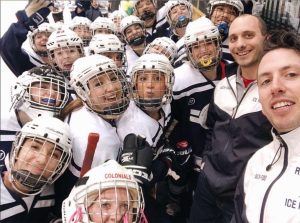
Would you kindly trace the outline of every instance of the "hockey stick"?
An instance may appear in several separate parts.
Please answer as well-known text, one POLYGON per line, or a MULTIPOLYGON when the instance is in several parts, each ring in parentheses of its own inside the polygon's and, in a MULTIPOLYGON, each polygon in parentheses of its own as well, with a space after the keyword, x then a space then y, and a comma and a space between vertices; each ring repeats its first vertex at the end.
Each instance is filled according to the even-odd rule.
POLYGON ((97 144, 99 140, 99 134, 97 133, 89 133, 88 138, 88 140, 87 145, 83 162, 80 174, 80 177, 82 177, 85 173, 91 169, 91 167, 94 155, 97 145, 97 144))

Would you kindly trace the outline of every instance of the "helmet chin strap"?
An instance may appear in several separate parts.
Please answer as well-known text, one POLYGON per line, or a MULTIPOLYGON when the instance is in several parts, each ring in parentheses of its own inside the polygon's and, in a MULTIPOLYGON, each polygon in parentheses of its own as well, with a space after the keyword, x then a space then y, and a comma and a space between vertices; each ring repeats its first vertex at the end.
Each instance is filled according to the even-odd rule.
POLYGON ((32 193, 27 193, 27 194, 18 189, 15 184, 14 181, 16 181, 27 188, 34 193, 34 192, 38 193, 40 192, 42 187, 47 184, 48 179, 42 176, 33 174, 26 170, 20 170, 14 171, 16 170, 11 170, 11 174, 13 178, 12 180, 12 184, 15 189, 19 192, 26 195, 30 194, 32 193))
POLYGON ((146 38, 146 36, 144 35, 141 36, 136 38, 131 40, 131 41, 128 42, 128 44, 134 46, 138 46, 144 43, 146 38))
POLYGON ((36 53, 37 54, 42 57, 48 57, 48 52, 46 51, 35 51, 36 53))
POLYGON ((150 11, 145 11, 147 12, 143 12, 145 13, 141 15, 140 19, 144 21, 147 20, 153 19, 155 17, 155 13, 154 13, 150 11))
POLYGON ((162 100, 160 99, 138 99, 138 102, 141 107, 146 110, 148 109, 155 108, 160 108, 162 103, 162 100))

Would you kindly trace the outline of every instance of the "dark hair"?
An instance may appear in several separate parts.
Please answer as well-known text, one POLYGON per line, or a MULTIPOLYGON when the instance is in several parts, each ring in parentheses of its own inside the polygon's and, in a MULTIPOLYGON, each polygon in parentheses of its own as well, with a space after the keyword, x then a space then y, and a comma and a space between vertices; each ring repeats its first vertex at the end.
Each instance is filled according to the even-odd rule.
POLYGON ((297 34, 297 33, 293 31, 279 30, 274 30, 270 32, 264 43, 264 49, 265 53, 266 53, 272 50, 280 48, 292 49, 299 53, 300 53, 300 38, 297 34))
POLYGON ((261 34, 264 36, 265 35, 267 35, 268 31, 267 25, 265 21, 259 16, 252 15, 248 14, 243 14, 239 16, 236 19, 244 17, 253 17, 257 19, 261 34))

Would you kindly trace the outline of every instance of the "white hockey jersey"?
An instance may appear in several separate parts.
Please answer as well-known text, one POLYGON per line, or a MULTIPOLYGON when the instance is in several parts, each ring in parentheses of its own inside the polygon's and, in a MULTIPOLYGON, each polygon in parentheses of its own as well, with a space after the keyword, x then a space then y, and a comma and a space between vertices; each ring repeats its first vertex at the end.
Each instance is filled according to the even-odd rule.
POLYGON ((154 148, 160 145, 160 140, 164 134, 165 127, 167 126, 171 118, 171 106, 168 104, 163 106, 161 110, 161 117, 158 121, 152 118, 138 107, 136 105, 133 101, 131 101, 129 107, 121 117, 116 123, 117 127, 117 132, 122 142, 128 134, 133 133, 146 137, 147 142, 154 148))
POLYGON ((111 159, 117 160, 121 146, 121 143, 117 134, 116 128, 102 118, 96 114, 90 111, 85 107, 83 107, 78 110, 72 112, 65 120, 70 126, 73 143, 73 155, 71 163, 69 169, 72 173, 74 175, 78 177, 80 176, 80 172, 83 162, 87 145, 89 133, 98 133, 100 137, 99 141, 97 145, 92 164, 91 166, 92 168, 101 164, 105 162, 106 160, 111 159))

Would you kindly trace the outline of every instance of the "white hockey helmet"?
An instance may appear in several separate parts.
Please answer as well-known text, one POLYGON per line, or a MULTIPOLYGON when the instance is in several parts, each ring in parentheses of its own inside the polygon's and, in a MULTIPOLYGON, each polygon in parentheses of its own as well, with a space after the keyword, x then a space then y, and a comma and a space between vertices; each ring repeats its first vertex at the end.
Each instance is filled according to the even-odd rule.
MULTIPOLYGON (((143 0, 133 0, 135 10, 137 10, 137 7, 140 2, 141 1, 143 0)), ((157 4, 157 0, 150 0, 154 5, 156 8, 157 4)))
MULTIPOLYGON (((144 23, 144 21, 143 21, 136 16, 132 15, 131 15, 122 19, 120 26, 120 30, 122 35, 123 35, 124 39, 126 42, 126 43, 131 44, 127 41, 129 40, 126 38, 126 29, 131 26, 134 25, 140 25, 143 30, 145 30, 144 23)), ((143 36, 137 38, 141 39, 142 40, 137 42, 144 42, 146 38, 145 34, 143 34, 143 36)))
POLYGON ((242 2, 240 1, 242 0, 210 0, 208 4, 208 12, 210 16, 213 12, 214 7, 218 5, 229 5, 233 7, 238 11, 238 15, 239 15, 243 14, 244 10, 244 7, 242 2))
POLYGON ((132 171, 125 168, 113 160, 109 160, 101 165, 90 170, 81 178, 78 181, 73 188, 67 199, 65 199, 62 205, 62 219, 63 223, 88 222, 96 222, 91 219, 94 214, 103 220, 100 222, 105 222, 104 219, 117 218, 117 216, 122 219, 127 219, 127 223, 139 223, 144 215, 143 213, 144 207, 144 201, 143 194, 132 173, 132 171), (122 204, 120 205, 124 206, 124 210, 117 210, 116 208, 109 212, 105 204, 111 204, 116 205, 122 204), (97 205, 100 212, 91 211, 91 206, 97 205), (109 190, 112 192, 111 196, 107 197, 102 194, 109 190), (122 192, 119 191, 121 188, 122 192))
POLYGON ((89 46, 89 54, 99 54, 107 52, 119 52, 125 54, 125 49, 124 45, 119 39, 116 35, 112 34, 96 34, 92 39, 89 46))
POLYGON ((72 155, 72 144, 70 130, 68 124, 56 118, 50 117, 38 117, 29 122, 26 123, 17 135, 10 154, 9 167, 11 171, 10 178, 12 184, 17 191, 25 195, 32 195, 40 193, 46 185, 53 184, 63 173, 69 165, 72 155), (31 171, 37 169, 37 161, 34 159, 46 159, 46 164, 43 164, 43 169, 39 175, 31 171), (45 141, 54 144, 52 151, 51 150, 49 156, 45 157, 44 146, 45 141), (24 147, 26 139, 32 140, 30 147, 32 148, 24 147), (27 188, 25 192, 16 186, 16 182, 27 188), (38 142, 42 148, 38 149, 36 145, 31 145, 35 142, 38 142), (57 162, 56 166, 53 167, 51 162, 57 162), (56 150, 60 152, 58 156, 56 150), (49 175, 46 178, 45 173, 49 175))
POLYGON ((134 3, 134 7, 135 13, 140 19, 144 21, 147 20, 151 19, 154 22, 156 19, 155 20, 157 8, 157 0, 151 0, 149 1, 153 4, 154 8, 154 11, 152 7, 152 12, 151 10, 147 11, 143 11, 143 14, 139 14, 138 10, 139 6, 139 5, 142 1, 147 2, 146 4, 148 7, 149 10, 148 1, 149 0, 135 0, 134 3))
POLYGON ((116 35, 112 34, 96 34, 92 39, 89 45, 89 55, 98 54, 113 53, 117 53, 121 56, 120 61, 122 61, 122 67, 124 71, 126 68, 126 58, 125 47, 123 43, 122 43, 116 35))
POLYGON ((11 90, 11 96, 12 108, 23 111, 32 119, 41 116, 58 116, 67 103, 69 99, 69 93, 67 89, 67 85, 66 81, 64 77, 56 73, 56 71, 49 66, 42 66, 40 67, 35 67, 28 71, 25 71, 22 75, 17 78, 16 82, 12 85, 11 90), (46 94, 41 93, 41 89, 50 89, 44 93, 46 94))
POLYGON ((120 32, 120 24, 122 19, 128 15, 123 11, 121 10, 116 10, 112 12, 109 16, 110 19, 114 22, 116 30, 116 32, 120 32))
POLYGON ((205 17, 201 17, 196 20, 189 23, 187 27, 186 32, 184 38, 184 42, 187 54, 190 61, 194 66, 196 68, 203 71, 211 69, 217 65, 221 59, 221 54, 222 50, 221 45, 221 37, 218 29, 212 22, 212 21, 205 17), (205 55, 203 58, 199 58, 195 59, 192 54, 193 45, 194 47, 200 43, 209 43, 213 42, 216 46, 217 50, 213 56, 209 56, 205 55))
POLYGON ((172 29, 172 30, 176 35, 176 31, 175 28, 181 28, 186 27, 189 22, 192 21, 192 4, 186 0, 175 0, 173 1, 169 1, 165 4, 166 8, 166 14, 167 20, 172 29), (177 18, 176 17, 176 21, 173 21, 170 16, 170 13, 173 8, 179 5, 184 5, 187 9, 189 13, 188 15, 182 15, 177 18))
POLYGON ((147 45, 143 53, 144 54, 154 53, 161 54, 165 55, 170 61, 172 64, 177 54, 177 47, 174 41, 171 39, 167 37, 157 37, 159 38, 155 38, 151 43, 147 45))
POLYGON ((73 31, 67 28, 63 27, 61 27, 51 34, 48 40, 47 44, 47 48, 50 61, 50 63, 57 72, 67 77, 69 76, 70 71, 68 70, 61 70, 57 65, 55 61, 54 52, 54 50, 64 48, 72 47, 76 47, 79 51, 82 57, 83 56, 84 56, 83 42, 81 38, 73 31))
POLYGON ((70 26, 68 27, 79 35, 83 42, 83 46, 85 47, 88 46, 90 41, 92 37, 92 32, 90 28, 91 22, 88 18, 79 16, 75 16, 72 20, 70 26), (85 30, 85 32, 82 32, 82 35, 80 32, 76 31, 76 28, 81 28, 85 30))
POLYGON ((136 24, 140 25, 144 30, 144 22, 137 17, 138 16, 131 15, 129 16, 128 16, 122 19, 120 26, 121 33, 125 36, 125 32, 128 27, 132 25, 136 24))
MULTIPOLYGON (((131 80, 133 91, 133 98, 136 104, 142 108, 142 109, 149 110, 157 109, 166 104, 170 103, 172 98, 172 90, 174 82, 174 77, 173 68, 169 60, 166 56, 159 54, 152 53, 148 54, 143 54, 135 63, 132 68, 131 73, 131 80), (155 97, 147 98, 141 95, 141 93, 137 86, 139 82, 139 75, 142 75, 146 71, 151 71, 158 72, 159 76, 164 74, 165 85, 165 89, 163 93, 159 88, 158 91, 160 92, 154 92, 152 89, 151 92, 155 97), (165 93, 161 96, 157 97, 156 95, 160 94, 165 93)), ((156 81, 155 82, 151 82, 141 83, 142 84, 150 84, 154 85, 156 81)))
POLYGON ((116 28, 114 23, 110 18, 104 17, 97 17, 91 24, 90 28, 91 28, 93 36, 94 35, 95 35, 97 30, 100 29, 106 30, 106 33, 109 34, 115 34, 116 32, 116 28))
POLYGON ((37 29, 36 29, 28 34, 29 43, 31 47, 38 55, 43 56, 48 56, 47 48, 43 51, 38 50, 36 47, 34 37, 35 39, 36 34, 41 33, 47 33, 48 35, 48 36, 55 31, 55 27, 52 25, 48 23, 44 22, 45 23, 40 24, 37 29))
POLYGON ((71 73, 71 78, 70 83, 78 95, 89 109, 99 115, 105 119, 114 119, 120 116, 127 108, 129 104, 129 99, 130 89, 125 76, 121 68, 118 68, 114 61, 102 55, 96 54, 77 59, 73 65, 71 73), (97 100, 91 98, 91 90, 89 86, 89 80, 94 79, 98 85, 92 89, 96 91, 96 88, 102 88, 105 89, 97 93, 97 100), (107 83, 103 83, 99 81, 102 77, 107 79, 107 83), (118 85, 118 87, 114 86, 112 90, 111 86, 114 84, 118 85))

